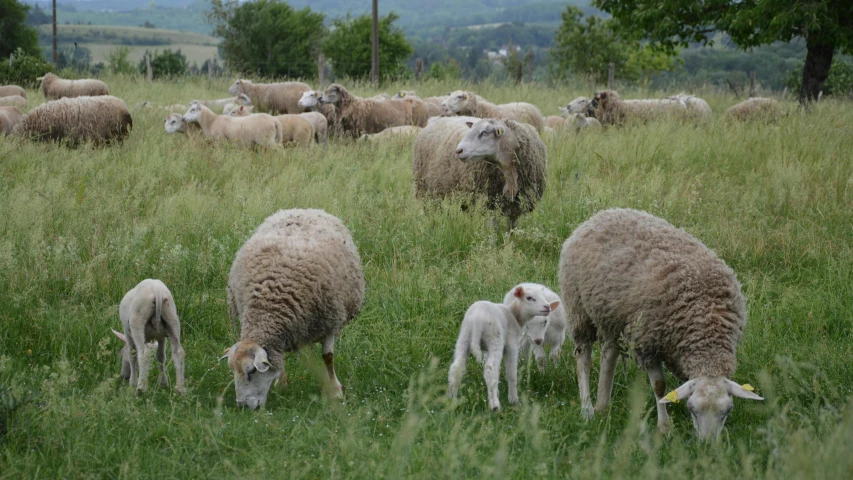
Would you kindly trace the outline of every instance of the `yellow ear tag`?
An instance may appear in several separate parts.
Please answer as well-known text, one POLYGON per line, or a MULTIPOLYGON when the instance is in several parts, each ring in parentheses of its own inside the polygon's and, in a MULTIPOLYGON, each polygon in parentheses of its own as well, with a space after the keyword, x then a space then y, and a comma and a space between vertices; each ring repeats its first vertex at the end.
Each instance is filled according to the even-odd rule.
POLYGON ((497 137, 501 137, 503 132, 503 130, 502 128, 498 128, 496 131, 496 135, 497 137))
POLYGON ((678 403, 679 401, 678 396, 676 390, 673 390, 664 397, 667 400, 672 403, 678 403))
POLYGON ((749 391, 751 392, 755 390, 753 386, 749 384, 744 384, 740 387, 744 390, 749 391))

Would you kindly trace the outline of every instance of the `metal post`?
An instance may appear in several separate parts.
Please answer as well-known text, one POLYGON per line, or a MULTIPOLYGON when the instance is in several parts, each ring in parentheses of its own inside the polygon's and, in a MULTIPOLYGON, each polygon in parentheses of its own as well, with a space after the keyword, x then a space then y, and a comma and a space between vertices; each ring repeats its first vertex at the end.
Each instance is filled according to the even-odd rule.
POLYGON ((378 0, 372 0, 372 60, 371 79, 375 87, 379 85, 380 72, 379 71, 379 40, 378 17, 378 0))
POLYGON ((12 53, 10 53, 9 64, 10 71, 13 67, 13 62, 14 54, 12 53))
POLYGON ((615 82, 614 77, 615 79, 615 63, 610 61, 609 66, 607 89, 610 90, 612 89, 615 82))
POLYGON ((53 15, 52 24, 52 57, 53 63, 55 68, 58 68, 57 41, 57 19, 56 0, 52 0, 52 11, 53 15))

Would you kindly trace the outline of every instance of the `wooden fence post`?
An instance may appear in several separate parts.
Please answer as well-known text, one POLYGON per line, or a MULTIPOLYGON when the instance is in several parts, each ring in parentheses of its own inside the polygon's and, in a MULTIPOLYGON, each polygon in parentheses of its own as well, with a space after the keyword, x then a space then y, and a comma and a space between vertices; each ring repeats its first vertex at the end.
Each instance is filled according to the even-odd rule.
POLYGON ((318 75, 319 85, 322 90, 325 83, 325 57, 321 52, 318 58, 318 75))
POLYGON ((416 59, 415 68, 415 79, 419 81, 422 79, 424 71, 424 63, 423 58, 418 58, 416 59))
POLYGON ((609 66, 607 88, 608 90, 612 90, 613 87, 615 82, 615 63, 610 61, 609 66))
POLYGON ((152 71, 150 60, 150 54, 148 50, 146 50, 145 55, 146 66, 147 74, 147 80, 150 84, 153 78, 152 71))
POLYGON ((755 96, 756 94, 756 72, 755 70, 751 70, 749 76, 750 80, 750 84, 749 97, 751 98, 755 96))
POLYGON ((12 53, 10 53, 9 62, 9 66, 10 70, 11 70, 13 66, 13 62, 14 54, 12 53))

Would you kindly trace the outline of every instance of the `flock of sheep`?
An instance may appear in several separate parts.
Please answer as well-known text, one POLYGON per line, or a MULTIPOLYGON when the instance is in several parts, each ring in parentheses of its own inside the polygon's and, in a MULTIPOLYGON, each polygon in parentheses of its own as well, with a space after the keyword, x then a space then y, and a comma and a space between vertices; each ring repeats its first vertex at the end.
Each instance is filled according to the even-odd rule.
MULTIPOLYGON (((557 361, 567 334, 574 344, 582 415, 588 419, 609 407, 614 374, 621 353, 629 349, 648 375, 657 403, 659 429, 669 428, 666 403, 687 403, 698 437, 716 439, 733 405, 732 397, 762 400, 749 385, 735 384, 736 350, 747 319, 744 296, 733 271, 700 241, 662 219, 637 210, 613 209, 600 212, 581 224, 563 244, 559 265, 560 295, 540 284, 522 283, 509 290, 502 302, 477 301, 465 312, 448 376, 448 396, 457 395, 469 354, 482 364, 490 408, 499 410, 498 387, 500 364, 504 362, 509 403, 518 403, 517 362, 531 350, 541 371, 547 358, 557 361), (601 364, 596 405, 591 401, 590 382, 592 344, 601 343, 601 364), (667 394, 663 364, 684 383, 667 394)), ((187 109, 183 114, 173 113, 164 121, 167 134, 179 132, 278 149, 289 142, 302 146, 326 142, 327 135, 374 140, 390 135, 414 135, 412 168, 415 196, 425 200, 460 195, 508 217, 511 232, 519 216, 534 209, 546 189, 547 156, 541 133, 614 125, 672 115, 703 123, 713 115, 705 100, 684 94, 663 99, 621 100, 616 92, 605 91, 567 103, 559 117, 544 117, 536 106, 521 102, 496 105, 469 91, 455 91, 444 97, 418 98, 412 91, 361 99, 336 83, 319 92, 302 83, 255 84, 240 78, 228 90, 233 97, 161 108, 143 102, 137 108, 187 109)), ((227 298, 230 319, 240 323, 240 339, 224 353, 234 377, 238 406, 263 407, 273 382, 288 383, 282 354, 320 342, 328 376, 323 386, 329 395, 340 396, 343 389, 334 372, 334 340, 362 308, 365 286, 360 256, 350 233, 339 219, 320 210, 282 210, 268 217, 237 252, 228 277, 227 298)), ((107 86, 98 80, 62 80, 49 73, 41 81, 47 102, 22 116, 18 106, 0 107, 0 131, 34 139, 105 143, 124 139, 133 123, 124 100, 109 96, 107 86)), ((128 292, 120 304, 122 376, 140 391, 148 389, 148 356, 156 350, 161 384, 165 384, 165 339, 170 341, 178 391, 185 392, 184 356, 175 301, 162 281, 147 279, 128 292)), ((783 113, 774 99, 753 99, 730 108, 726 115, 736 119, 777 117, 783 113)), ((0 86, 0 105, 13 96, 25 97, 24 89, 0 86)))

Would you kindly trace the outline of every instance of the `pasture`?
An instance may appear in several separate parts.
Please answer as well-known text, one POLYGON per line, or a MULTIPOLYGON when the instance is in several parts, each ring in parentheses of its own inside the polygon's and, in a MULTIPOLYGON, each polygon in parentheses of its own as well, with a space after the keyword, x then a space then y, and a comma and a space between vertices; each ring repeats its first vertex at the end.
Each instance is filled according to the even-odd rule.
MULTIPOLYGON (((458 478, 481 477, 514 478, 850 478, 853 473, 853 114, 849 103, 825 101, 807 115, 786 104, 790 114, 775 124, 726 124, 721 115, 736 99, 710 92, 697 92, 711 103, 716 118, 706 129, 669 121, 545 138, 550 169, 545 195, 512 236, 495 240, 488 211, 462 211, 452 200, 431 208, 413 198, 411 138, 377 145, 331 141, 327 149, 252 150, 164 133, 162 111, 133 112, 134 129, 124 144, 103 149, 0 141, 0 478, 224 478, 458 478), (646 210, 686 229, 719 254, 737 273, 747 300, 749 319, 739 346, 736 382, 753 384, 765 402, 736 401, 718 444, 697 442, 685 404, 670 406, 674 430, 665 436, 656 432, 654 398, 645 373, 630 359, 619 364, 611 410, 587 423, 581 418, 572 342, 567 340, 560 362, 541 374, 528 364, 519 371, 520 408, 507 406, 505 380, 501 374, 502 413, 489 413, 481 368, 471 361, 456 404, 445 399, 447 372, 462 316, 472 301, 497 300, 520 281, 542 282, 559 292, 556 272, 561 245, 575 227, 599 210, 618 206, 646 210), (341 218, 351 231, 363 261, 367 287, 364 308, 336 342, 335 366, 346 393, 342 403, 320 395, 318 346, 286 357, 289 386, 271 391, 266 411, 237 410, 230 370, 218 358, 239 336, 227 318, 225 286, 233 255, 265 217, 281 208, 319 207, 341 218), (174 295, 182 325, 188 394, 158 387, 139 397, 119 379, 118 305, 125 292, 148 277, 162 279, 174 295)), ((147 83, 124 77, 106 77, 111 92, 132 106, 147 99, 163 105, 225 97, 232 78, 147 83)), ((549 115, 588 89, 541 85, 483 85, 465 86, 494 102, 529 101, 549 115)), ((449 82, 413 86, 423 96, 443 94, 463 86, 449 82)), ((364 97, 378 92, 364 84, 351 89, 364 97)), ((42 103, 41 93, 30 91, 29 108, 42 103)), ((391 93, 414 85, 393 83, 381 89, 391 93)), ((662 92, 622 93, 623 98, 658 95, 662 92)), ((597 382, 598 351, 596 347, 592 381, 597 382)))

